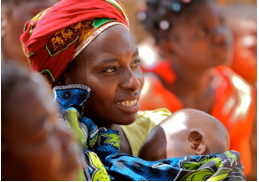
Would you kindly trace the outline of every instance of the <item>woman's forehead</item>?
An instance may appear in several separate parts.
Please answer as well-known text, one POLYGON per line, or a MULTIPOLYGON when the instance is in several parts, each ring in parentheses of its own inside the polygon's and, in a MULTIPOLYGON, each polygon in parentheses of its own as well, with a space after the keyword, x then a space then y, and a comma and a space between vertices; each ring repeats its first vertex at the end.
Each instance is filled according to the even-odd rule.
POLYGON ((128 30, 124 27, 119 25, 115 25, 105 31, 86 47, 82 52, 84 58, 91 58, 89 59, 96 57, 106 57, 111 55, 116 56, 126 55, 130 54, 134 55, 137 51, 136 45, 132 39, 130 34, 128 30))
POLYGON ((126 28, 120 25, 116 25, 111 27, 105 31, 98 37, 93 42, 94 45, 99 44, 96 46, 100 47, 104 47, 111 46, 113 47, 117 45, 121 46, 121 45, 123 42, 125 46, 126 45, 134 44, 129 32, 126 28))

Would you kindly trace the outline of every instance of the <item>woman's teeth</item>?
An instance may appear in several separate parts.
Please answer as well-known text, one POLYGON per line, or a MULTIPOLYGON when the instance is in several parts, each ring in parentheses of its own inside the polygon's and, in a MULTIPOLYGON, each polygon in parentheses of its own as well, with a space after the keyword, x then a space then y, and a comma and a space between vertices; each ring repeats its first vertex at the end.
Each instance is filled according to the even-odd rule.
POLYGON ((132 100, 134 101, 129 101, 117 102, 117 104, 127 107, 131 107, 135 106, 136 102, 138 101, 136 100, 132 100))

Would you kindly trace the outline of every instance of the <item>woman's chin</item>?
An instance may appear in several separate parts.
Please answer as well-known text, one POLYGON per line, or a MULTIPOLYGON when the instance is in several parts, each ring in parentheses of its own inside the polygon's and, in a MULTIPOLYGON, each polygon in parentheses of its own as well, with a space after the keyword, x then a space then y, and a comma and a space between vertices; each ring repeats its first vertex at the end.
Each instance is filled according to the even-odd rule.
POLYGON ((137 113, 133 114, 129 115, 131 116, 126 116, 117 122, 117 124, 122 125, 129 125, 135 122, 137 115, 137 113))

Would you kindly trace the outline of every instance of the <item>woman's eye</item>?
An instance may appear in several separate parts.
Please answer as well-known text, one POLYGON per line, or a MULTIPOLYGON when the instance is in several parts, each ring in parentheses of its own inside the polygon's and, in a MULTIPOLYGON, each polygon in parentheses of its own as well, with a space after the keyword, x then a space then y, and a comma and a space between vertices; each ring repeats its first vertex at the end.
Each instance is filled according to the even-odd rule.
POLYGON ((210 30, 209 28, 202 28, 198 30, 197 33, 196 33, 199 38, 203 38, 204 37, 208 34, 209 34, 210 30))
POLYGON ((114 66, 113 68, 109 68, 105 70, 103 71, 107 73, 112 73, 117 71, 117 70, 114 66))
POLYGON ((138 59, 134 61, 131 67, 138 67, 139 64, 141 60, 139 59, 138 59))

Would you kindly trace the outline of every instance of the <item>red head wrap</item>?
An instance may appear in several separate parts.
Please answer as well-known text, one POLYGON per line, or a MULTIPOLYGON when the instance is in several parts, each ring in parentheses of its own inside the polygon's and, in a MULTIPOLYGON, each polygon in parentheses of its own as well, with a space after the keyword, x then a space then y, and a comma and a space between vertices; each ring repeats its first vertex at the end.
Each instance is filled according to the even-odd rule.
POLYGON ((87 45, 103 31, 114 24, 121 24, 125 26, 129 26, 128 23, 127 13, 119 1, 115 0, 63 0, 52 7, 40 13, 30 21, 26 22, 24 32, 21 37, 24 53, 28 57, 30 66, 33 71, 42 73, 48 80, 51 85, 55 80, 59 78, 71 60, 87 45))

